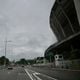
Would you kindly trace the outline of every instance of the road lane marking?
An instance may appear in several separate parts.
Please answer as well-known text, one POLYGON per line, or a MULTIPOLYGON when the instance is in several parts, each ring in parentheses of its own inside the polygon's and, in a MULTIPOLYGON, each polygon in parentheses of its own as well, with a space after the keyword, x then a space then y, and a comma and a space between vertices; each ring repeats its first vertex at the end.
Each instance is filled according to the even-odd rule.
POLYGON ((7 73, 10 74, 10 72, 7 73))
POLYGON ((57 79, 44 74, 40 73, 37 72, 29 69, 26 69, 34 73, 36 73, 36 75, 41 75, 50 79, 55 80, 59 80, 57 79))
POLYGON ((41 79, 37 76, 39 73, 33 73, 33 74, 37 78, 37 80, 43 80, 41 79), (36 74, 38 74, 36 75, 36 74))
POLYGON ((27 73, 31 80, 36 80, 37 79, 37 80, 43 80, 38 77, 37 74, 41 74, 36 72, 31 71, 32 72, 32 75, 29 73, 30 70, 27 69, 26 73, 27 73), (36 79, 33 78, 36 78, 36 79), (33 76, 32 76, 33 75, 33 76))
POLYGON ((26 73, 27 73, 31 80, 34 80, 30 74, 27 69, 25 69, 26 73))
POLYGON ((41 73, 41 75, 50 79, 54 80, 58 80, 58 79, 51 77, 47 75, 41 73))

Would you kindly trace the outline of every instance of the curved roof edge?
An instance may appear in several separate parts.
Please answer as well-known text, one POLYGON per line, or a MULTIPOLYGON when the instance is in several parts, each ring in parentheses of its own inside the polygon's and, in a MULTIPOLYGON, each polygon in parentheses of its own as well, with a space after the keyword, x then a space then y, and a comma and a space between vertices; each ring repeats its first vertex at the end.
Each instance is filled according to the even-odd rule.
POLYGON ((45 55, 49 52, 53 50, 54 51, 55 51, 55 47, 56 48, 61 45, 62 45, 67 42, 79 36, 80 36, 80 32, 78 33, 73 35, 64 40, 60 42, 56 42, 58 43, 53 44, 49 47, 47 49, 45 52, 45 55))

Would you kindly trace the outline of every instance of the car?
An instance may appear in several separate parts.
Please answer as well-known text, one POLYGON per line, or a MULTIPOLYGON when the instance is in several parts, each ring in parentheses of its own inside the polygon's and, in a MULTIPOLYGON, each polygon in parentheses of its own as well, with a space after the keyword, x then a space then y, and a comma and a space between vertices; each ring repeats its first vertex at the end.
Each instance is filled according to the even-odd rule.
POLYGON ((12 67, 8 67, 8 70, 12 70, 14 68, 12 67))
POLYGON ((21 66, 24 68, 24 65, 21 66))

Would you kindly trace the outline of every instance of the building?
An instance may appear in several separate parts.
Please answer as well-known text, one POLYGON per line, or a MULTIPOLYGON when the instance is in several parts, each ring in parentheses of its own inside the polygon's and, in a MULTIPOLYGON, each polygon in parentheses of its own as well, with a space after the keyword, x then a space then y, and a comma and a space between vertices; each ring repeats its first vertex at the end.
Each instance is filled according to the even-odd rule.
POLYGON ((36 62, 37 64, 44 63, 45 58, 43 57, 37 57, 36 62))
POLYGON ((79 55, 80 53, 80 47, 79 49, 80 41, 80 9, 79 11, 80 7, 80 0, 56 0, 52 8, 50 16, 50 26, 58 41, 57 43, 51 45, 45 52, 45 57, 50 53, 52 52, 54 55, 57 54, 62 54, 66 57, 64 58, 68 58, 74 55, 71 54, 74 53, 76 54, 73 54, 79 57, 77 58, 80 58, 80 56, 77 55, 79 55))
POLYGON ((73 0, 68 1, 70 0, 56 0, 56 1, 51 11, 50 20, 50 26, 52 30, 55 34, 58 40, 58 41, 62 41, 62 40, 67 38, 71 36, 72 36, 80 31, 80 28, 77 16, 75 5, 73 0))

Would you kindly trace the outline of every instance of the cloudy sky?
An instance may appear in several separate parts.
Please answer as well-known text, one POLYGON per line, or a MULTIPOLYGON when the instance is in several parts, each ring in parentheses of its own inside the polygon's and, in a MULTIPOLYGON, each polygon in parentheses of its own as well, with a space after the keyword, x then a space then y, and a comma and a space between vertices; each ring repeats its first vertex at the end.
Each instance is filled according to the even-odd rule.
POLYGON ((79 25, 80 23, 80 0, 74 0, 77 11, 76 9, 77 13, 77 14, 79 21, 79 25))
POLYGON ((4 55, 5 41, 6 35, 7 37, 7 57, 11 60, 15 60, 13 59, 19 60, 17 59, 24 58, 29 59, 34 58, 38 56, 44 56, 44 52, 48 47, 49 46, 57 41, 56 40, 56 39, 51 30, 49 26, 50 26, 49 23, 49 19, 50 11, 53 5, 54 1, 55 0, 0 0, 0 56, 4 55))

